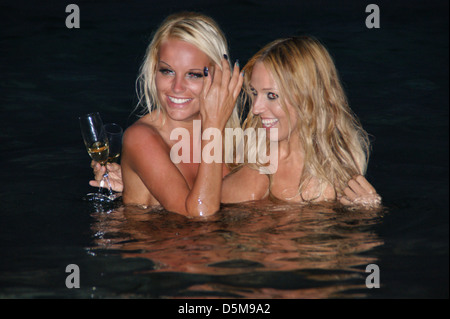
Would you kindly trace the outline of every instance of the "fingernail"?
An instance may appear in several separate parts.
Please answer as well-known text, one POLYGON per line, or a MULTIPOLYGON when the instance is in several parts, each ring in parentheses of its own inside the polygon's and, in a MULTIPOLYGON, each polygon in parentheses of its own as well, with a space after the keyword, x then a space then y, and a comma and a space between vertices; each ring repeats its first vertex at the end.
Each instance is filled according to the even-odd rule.
POLYGON ((204 76, 208 76, 208 71, 209 73, 208 67, 204 67, 203 71, 204 75, 204 76))
POLYGON ((228 59, 228 58, 227 54, 224 54, 223 56, 227 61, 228 59))
POLYGON ((241 74, 244 78, 245 71, 244 69, 241 73, 241 74))
POLYGON ((236 59, 235 64, 238 68, 240 66, 239 61, 239 59, 236 59))

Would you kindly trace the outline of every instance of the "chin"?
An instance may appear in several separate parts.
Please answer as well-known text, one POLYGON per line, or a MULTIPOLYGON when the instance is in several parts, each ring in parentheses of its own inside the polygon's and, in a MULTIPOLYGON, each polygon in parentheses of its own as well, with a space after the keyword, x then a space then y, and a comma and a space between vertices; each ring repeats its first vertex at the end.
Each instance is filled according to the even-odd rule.
POLYGON ((193 112, 186 110, 168 110, 167 114, 169 118, 173 119, 171 120, 182 121, 193 120, 199 118, 199 111, 193 112))
POLYGON ((268 135, 268 137, 271 142, 281 142, 285 140, 288 140, 288 134, 283 134, 282 132, 278 131, 278 135, 272 137, 269 132, 268 135))

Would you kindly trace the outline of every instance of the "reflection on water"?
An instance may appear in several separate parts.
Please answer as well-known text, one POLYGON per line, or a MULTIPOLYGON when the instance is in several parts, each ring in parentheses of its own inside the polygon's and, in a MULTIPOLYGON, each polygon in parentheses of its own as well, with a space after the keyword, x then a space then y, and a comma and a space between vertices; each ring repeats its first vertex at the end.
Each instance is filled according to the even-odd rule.
POLYGON ((119 252, 122 258, 146 258, 154 264, 154 268, 143 274, 174 273, 204 275, 204 281, 196 282, 177 294, 184 297, 209 295, 217 296, 219 292, 242 298, 322 298, 344 296, 364 296, 366 274, 364 270, 367 264, 376 263, 376 257, 370 255, 370 251, 383 243, 374 231, 374 227, 382 218, 383 212, 346 211, 335 207, 317 206, 279 205, 267 202, 250 202, 243 205, 226 205, 213 217, 200 220, 192 219, 157 208, 144 210, 134 207, 121 207, 107 211, 98 211, 92 214, 94 221, 92 225, 94 244, 88 251, 94 256, 108 252, 119 252), (358 293, 343 295, 344 290, 358 293))

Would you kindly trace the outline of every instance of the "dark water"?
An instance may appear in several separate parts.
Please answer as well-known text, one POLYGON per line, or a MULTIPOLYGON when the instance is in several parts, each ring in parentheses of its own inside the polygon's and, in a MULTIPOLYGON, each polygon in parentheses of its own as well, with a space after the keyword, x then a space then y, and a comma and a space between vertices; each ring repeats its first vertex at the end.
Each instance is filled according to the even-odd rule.
POLYGON ((0 224, 0 298, 178 298, 182 297, 279 298, 448 298, 448 173, 448 1, 377 1, 381 14, 381 29, 367 29, 365 8, 371 1, 338 2, 330 1, 244 1, 223 1, 213 4, 209 1, 132 1, 75 1, 81 12, 81 29, 65 28, 65 3, 60 1, 4 2, 0 2, 0 149, 1 153, 0 224), (264 44, 278 37, 307 33, 322 39, 334 56, 352 106, 373 139, 373 151, 367 176, 383 197, 387 210, 379 213, 345 212, 327 207, 303 207, 255 204, 226 206, 213 220, 198 222, 160 210, 149 211, 103 210, 79 199, 91 190, 87 183, 91 177, 90 162, 81 139, 77 115, 100 110, 105 122, 116 122, 127 128, 135 119, 130 115, 136 103, 134 82, 151 33, 165 15, 180 10, 199 10, 212 16, 219 22, 229 39, 232 59, 239 58, 242 64, 264 44), (67 264, 77 264, 81 270, 80 289, 68 289, 65 285, 67 264), (367 289, 365 267, 372 263, 379 265, 381 288, 367 289))

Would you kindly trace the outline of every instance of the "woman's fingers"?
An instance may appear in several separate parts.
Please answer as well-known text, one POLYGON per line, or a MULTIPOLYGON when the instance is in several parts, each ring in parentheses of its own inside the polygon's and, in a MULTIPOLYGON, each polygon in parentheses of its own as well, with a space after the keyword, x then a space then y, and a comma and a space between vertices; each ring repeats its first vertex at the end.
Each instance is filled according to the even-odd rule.
POLYGON ((221 62, 222 64, 222 74, 221 85, 222 83, 224 87, 229 85, 230 80, 231 76, 231 72, 230 65, 228 59, 228 58, 225 54, 221 62))
POLYGON ((344 193, 347 197, 348 199, 352 201, 356 199, 358 197, 356 193, 349 187, 348 187, 344 189, 344 193))
POLYGON ((353 201, 357 198, 361 196, 364 196, 370 193, 360 184, 358 178, 360 176, 357 176, 353 178, 348 182, 348 187, 344 189, 344 194, 346 195, 349 200, 353 201))
MULTIPOLYGON (((100 187, 100 185, 101 181, 94 180, 90 180, 92 181, 89 181, 89 185, 93 187, 100 187)), ((104 186, 103 184, 102 186, 104 186)))
POLYGON ((365 177, 361 175, 358 175, 354 177, 348 182, 348 186, 358 195, 361 196, 373 194, 376 194, 376 191, 374 187, 369 183, 365 177))
POLYGON ((344 189, 345 196, 340 197, 340 201, 343 205, 350 206, 372 208, 381 207, 381 197, 377 193, 375 189, 361 174, 352 178, 348 183, 348 187, 344 189))
POLYGON ((346 206, 350 206, 354 203, 346 197, 344 196, 343 196, 339 199, 341 203, 342 204, 346 206))
POLYGON ((364 176, 360 175, 358 175, 355 179, 359 184, 367 193, 371 194, 375 194, 376 192, 375 188, 370 184, 364 176))
MULTIPOLYGON (((210 93, 216 89, 220 89, 222 84, 223 72, 221 68, 216 64, 215 66, 208 69, 206 66, 204 69, 204 82, 202 98, 205 99, 210 95, 213 93, 210 93)), ((223 67, 223 61, 226 59, 222 59, 222 69, 223 67)))
POLYGON ((233 98, 236 99, 240 92, 241 87, 243 82, 243 78, 240 73, 239 66, 238 62, 236 61, 235 65, 234 63, 233 74, 229 82, 228 89, 229 92, 232 93, 233 98))
POLYGON ((222 69, 219 65, 215 65, 212 75, 212 87, 220 88, 222 84, 223 73, 223 69, 222 71, 223 65, 223 60, 225 59, 222 59, 222 69))
POLYGON ((231 70, 229 62, 225 55, 221 61, 221 65, 216 65, 212 67, 214 71, 205 76, 204 85, 201 102, 200 113, 205 124, 214 126, 215 127, 223 128, 232 112, 236 100, 239 95, 243 80, 242 76, 240 76, 238 63, 235 63, 233 70, 231 70))
MULTIPOLYGON (((107 165, 109 178, 112 189, 117 192, 123 192, 123 184, 121 170, 121 166, 116 163, 108 163, 107 165)), ((102 187, 107 188, 110 186, 104 181, 103 176, 106 171, 105 167, 96 162, 92 164, 94 167, 95 180, 89 181, 89 185, 95 187, 102 187)))
POLYGON ((242 85, 243 79, 239 79, 239 67, 238 63, 234 63, 233 75, 231 75, 231 70, 227 57, 226 59, 224 55, 221 62, 221 69, 217 64, 214 68, 214 72, 209 72, 209 76, 205 76, 205 82, 203 92, 203 96, 205 99, 209 92, 214 89, 218 89, 227 94, 231 92, 234 98, 238 97, 237 96, 236 91, 240 92, 240 89, 242 85))
POLYGON ((233 93, 234 96, 235 90, 239 85, 239 83, 244 81, 243 80, 240 71, 240 67, 237 59, 233 66, 233 72, 231 75, 231 70, 229 67, 228 63, 226 63, 228 71, 228 75, 229 79, 228 84, 228 91, 233 93))
POLYGON ((354 179, 351 179, 348 183, 348 188, 349 186, 352 190, 354 192, 359 195, 363 195, 367 194, 367 192, 359 183, 359 182, 354 179))
POLYGON ((102 184, 103 178, 104 173, 105 175, 106 169, 106 168, 98 163, 99 162, 92 161, 91 164, 91 166, 93 169, 94 176, 95 180, 91 180, 89 183, 91 186, 96 187, 104 187, 103 182, 102 184))
POLYGON ((211 87, 212 83, 211 69, 210 71, 209 68, 205 66, 204 69, 203 74, 204 72, 204 80, 203 87, 201 95, 202 100, 203 99, 205 99, 211 87))
POLYGON ((104 173, 105 175, 106 169, 106 168, 97 162, 92 161, 91 166, 93 168, 93 172, 95 177, 95 180, 100 181, 102 180, 104 173))

